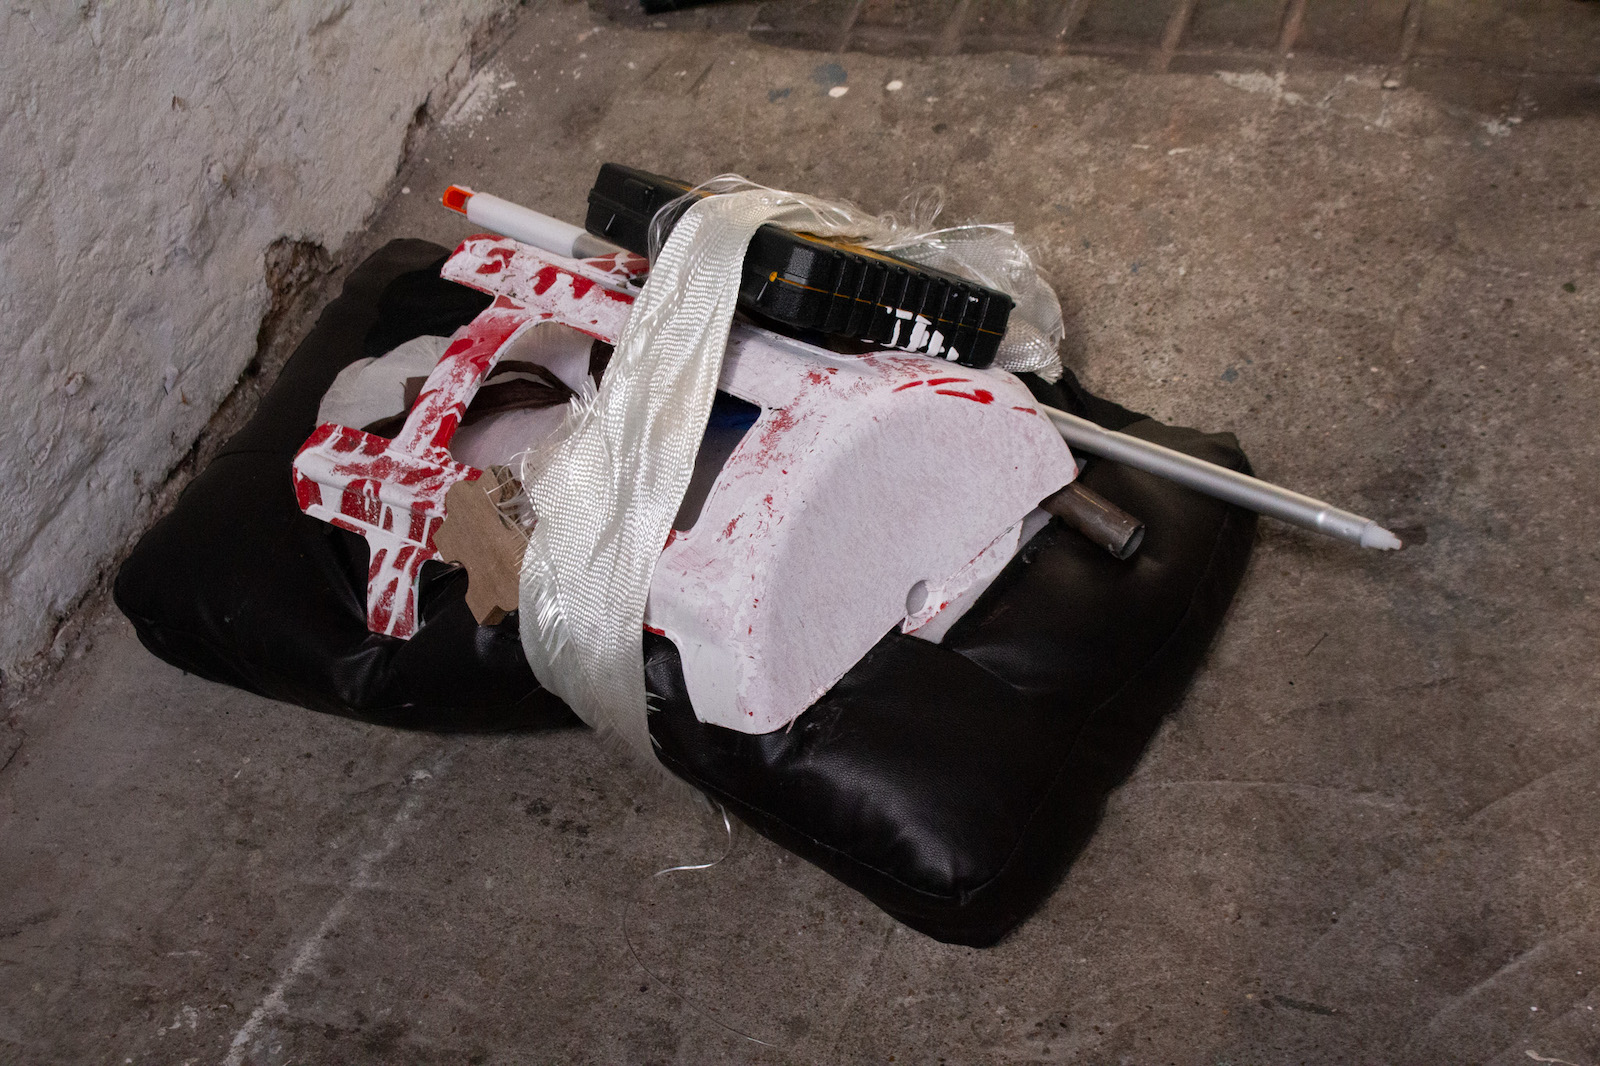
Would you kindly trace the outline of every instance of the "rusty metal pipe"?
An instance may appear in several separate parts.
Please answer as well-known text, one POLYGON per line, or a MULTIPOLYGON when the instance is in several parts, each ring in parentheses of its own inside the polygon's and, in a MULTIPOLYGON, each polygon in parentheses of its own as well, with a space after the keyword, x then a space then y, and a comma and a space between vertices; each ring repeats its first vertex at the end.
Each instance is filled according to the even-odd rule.
POLYGON ((1075 481, 1041 502, 1041 508, 1060 518, 1119 559, 1126 559, 1136 552, 1144 536, 1144 524, 1105 498, 1075 481))

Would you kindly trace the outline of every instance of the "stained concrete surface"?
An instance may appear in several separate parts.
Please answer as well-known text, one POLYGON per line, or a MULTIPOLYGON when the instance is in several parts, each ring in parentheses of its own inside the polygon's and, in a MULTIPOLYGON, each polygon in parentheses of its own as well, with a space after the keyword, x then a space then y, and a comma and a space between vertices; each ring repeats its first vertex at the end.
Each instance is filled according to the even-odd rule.
POLYGON ((1068 361, 1098 392, 1166 419, 1238 432, 1261 474, 1403 527, 1410 545, 1400 554, 1365 553, 1269 522, 1229 620, 1192 691, 1110 807, 1097 837, 1041 912, 993 950, 946 947, 901 927, 825 875, 748 832, 718 868, 651 878, 653 870, 720 854, 722 827, 653 793, 585 733, 449 738, 371 728, 247 696, 182 675, 148 656, 113 612, 91 625, 88 652, 10 715, 0 770, 0 1061, 26 1063, 755 1062, 1454 1063, 1600 1062, 1600 745, 1595 614, 1600 307, 1600 124, 1591 110, 1488 117, 1413 88, 1384 91, 1382 68, 1323 65, 1285 78, 1145 73, 1093 59, 993 55, 916 58, 783 51, 690 19, 639 29, 575 4, 531 7, 459 109, 429 135, 366 242, 413 234, 451 243, 468 229, 435 205, 445 183, 458 181, 576 219, 598 164, 611 158, 693 178, 726 171, 888 208, 907 187, 942 182, 953 218, 1010 219, 1038 250, 1069 311, 1068 361))

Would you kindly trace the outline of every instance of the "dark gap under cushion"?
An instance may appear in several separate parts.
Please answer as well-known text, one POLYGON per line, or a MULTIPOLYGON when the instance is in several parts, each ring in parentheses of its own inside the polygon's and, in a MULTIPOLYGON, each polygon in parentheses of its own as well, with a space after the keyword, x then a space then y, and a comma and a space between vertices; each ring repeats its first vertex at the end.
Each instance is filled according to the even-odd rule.
MULTIPOLYGON (((676 649, 663 638, 647 637, 645 670, 659 709, 650 721, 663 763, 765 835, 832 874, 911 927, 944 941, 992 944, 1039 906, 1092 832, 1107 793, 1130 772, 1163 716, 1176 705, 1224 615, 1249 555, 1255 516, 1113 463, 1093 462, 1084 482, 1146 521, 1147 537, 1135 558, 1123 563, 1054 522, 1028 545, 940 646, 892 632, 789 730, 755 737, 696 722, 687 699, 676 649)), ((537 729, 575 722, 568 709, 536 683, 520 651, 515 614, 495 627, 474 625, 461 572, 431 562, 424 567, 421 628, 410 642, 373 634, 364 625, 366 546, 361 538, 298 512, 288 464, 313 427, 322 394, 343 366, 423 334, 447 335, 485 307, 488 298, 437 278, 445 250, 422 242, 397 240, 360 265, 295 354, 257 412, 139 544, 118 575, 114 598, 151 652, 180 668, 272 698, 387 725, 438 730, 537 729)), ((1039 400, 1237 469, 1249 469, 1234 438, 1165 426, 1086 393, 1069 375, 1060 388, 1029 380, 1039 400)))

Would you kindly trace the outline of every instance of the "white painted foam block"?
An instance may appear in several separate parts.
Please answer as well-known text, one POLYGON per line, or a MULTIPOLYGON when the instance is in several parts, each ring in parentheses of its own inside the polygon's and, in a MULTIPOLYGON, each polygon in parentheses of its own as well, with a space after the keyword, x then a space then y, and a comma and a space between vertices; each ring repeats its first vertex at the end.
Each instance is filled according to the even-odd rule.
POLYGON ((1076 466, 1065 443, 1035 409, 1027 388, 1006 371, 959 368, 918 355, 838 355, 752 327, 733 330, 720 388, 764 410, 725 464, 692 529, 674 534, 654 571, 646 625, 672 639, 681 652, 688 693, 701 720, 751 734, 784 727, 826 691, 893 626, 934 631, 940 636, 1014 554, 1026 520, 1041 499, 1073 480, 1076 466))

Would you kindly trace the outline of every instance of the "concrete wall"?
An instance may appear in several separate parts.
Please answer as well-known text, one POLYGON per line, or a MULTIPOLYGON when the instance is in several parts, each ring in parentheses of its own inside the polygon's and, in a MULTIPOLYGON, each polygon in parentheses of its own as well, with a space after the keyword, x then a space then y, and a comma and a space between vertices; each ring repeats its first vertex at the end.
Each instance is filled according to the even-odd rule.
POLYGON ((0 10, 0 503, 0 670, 42 651, 61 616, 149 518, 153 496, 254 357, 258 330, 270 305, 267 250, 282 238, 335 252, 386 192, 420 107, 441 113, 469 74, 469 43, 511 0, 289 0, 184 4, 173 0, 117 3, 20 1, 0 10))

